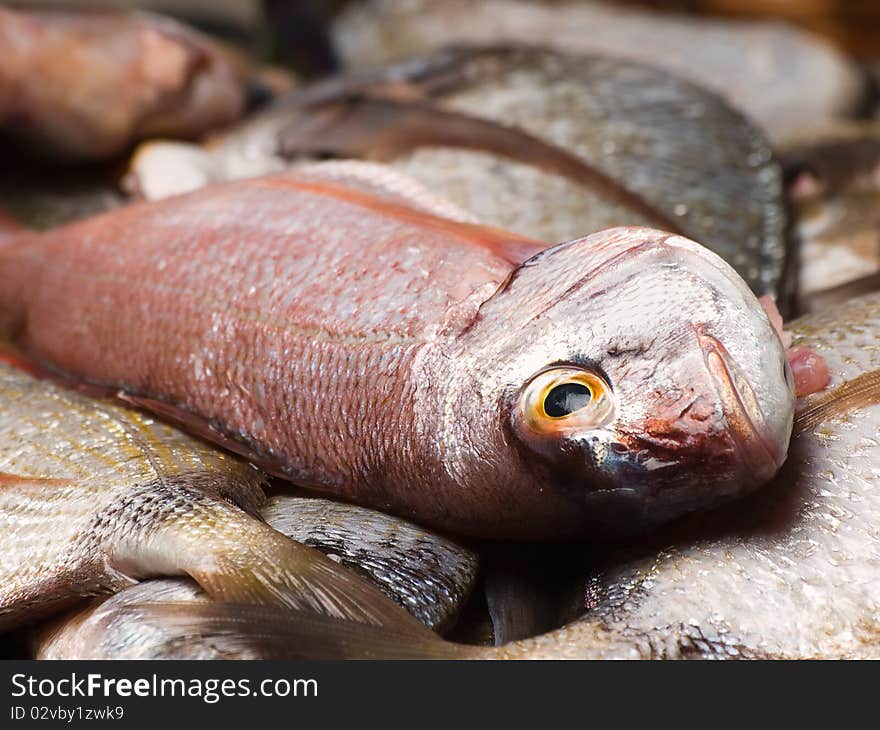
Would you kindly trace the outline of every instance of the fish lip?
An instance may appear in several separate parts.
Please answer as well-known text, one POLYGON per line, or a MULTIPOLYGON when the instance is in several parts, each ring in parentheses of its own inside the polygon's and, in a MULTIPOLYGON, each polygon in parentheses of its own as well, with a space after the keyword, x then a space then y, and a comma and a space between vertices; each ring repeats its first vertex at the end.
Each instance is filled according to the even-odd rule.
POLYGON ((703 326, 697 325, 695 328, 708 370, 715 384, 722 406, 723 413, 738 452, 743 456, 747 472, 755 484, 760 484, 770 479, 782 465, 788 452, 778 445, 750 387, 743 377, 737 378, 739 369, 729 352, 720 341, 706 332, 703 326))

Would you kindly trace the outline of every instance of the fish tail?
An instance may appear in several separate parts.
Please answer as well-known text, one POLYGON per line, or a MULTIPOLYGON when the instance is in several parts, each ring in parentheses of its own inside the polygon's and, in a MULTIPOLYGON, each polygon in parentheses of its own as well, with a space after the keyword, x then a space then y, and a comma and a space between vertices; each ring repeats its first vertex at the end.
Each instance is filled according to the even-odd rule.
POLYGON ((290 608, 314 611, 331 616, 367 624, 395 627, 400 630, 420 630, 423 626, 407 612, 366 581, 317 550, 295 541, 229 504, 219 504, 215 501, 201 509, 196 505, 178 518, 163 526, 161 550, 165 555, 177 556, 180 569, 195 579, 211 598, 225 602, 281 605, 290 608))
POLYGON ((164 635, 180 637, 182 642, 190 644, 208 644, 222 650, 225 656, 270 659, 461 659, 491 658, 493 649, 448 642, 425 627, 417 632, 365 624, 302 610, 287 609, 276 606, 217 602, 147 602, 125 608, 137 622, 161 627, 164 635))

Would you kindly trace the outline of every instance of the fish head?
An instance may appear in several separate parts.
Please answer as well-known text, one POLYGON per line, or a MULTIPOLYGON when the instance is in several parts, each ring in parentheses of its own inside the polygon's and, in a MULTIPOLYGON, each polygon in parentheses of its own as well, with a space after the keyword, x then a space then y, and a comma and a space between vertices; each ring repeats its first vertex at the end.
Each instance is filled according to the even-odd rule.
POLYGON ((498 405, 504 446, 517 453, 518 466, 541 494, 563 495, 583 512, 585 521, 612 528, 652 525, 745 494, 772 478, 785 459, 792 427, 795 398, 791 371, 782 343, 755 296, 731 267, 708 249, 681 237, 647 228, 614 228, 577 241, 553 247, 524 263, 482 308, 477 325, 488 346, 480 356, 492 364, 482 375, 498 405))

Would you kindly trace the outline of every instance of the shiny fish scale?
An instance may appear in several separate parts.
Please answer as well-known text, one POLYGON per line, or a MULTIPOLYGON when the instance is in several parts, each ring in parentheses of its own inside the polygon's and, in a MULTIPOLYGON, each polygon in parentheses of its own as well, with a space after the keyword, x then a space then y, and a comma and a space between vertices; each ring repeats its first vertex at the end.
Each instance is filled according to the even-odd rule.
POLYGON ((722 95, 766 128, 775 142, 803 133, 804 128, 816 128, 836 117, 852 115, 864 94, 864 83, 857 66, 835 47, 789 24, 766 20, 703 17, 631 7, 627 4, 578 0, 542 2, 531 0, 448 0, 376 0, 349 4, 334 24, 334 40, 348 66, 355 68, 396 61, 431 48, 462 45, 518 43, 549 46, 563 51, 602 54, 616 59, 641 62, 687 78, 722 95))
POLYGON ((294 539, 318 549, 369 578, 390 597, 431 628, 445 628, 455 616, 469 594, 476 579, 478 556, 468 548, 416 525, 375 511, 322 499, 278 495, 270 498, 262 510, 263 516, 271 526, 294 539))

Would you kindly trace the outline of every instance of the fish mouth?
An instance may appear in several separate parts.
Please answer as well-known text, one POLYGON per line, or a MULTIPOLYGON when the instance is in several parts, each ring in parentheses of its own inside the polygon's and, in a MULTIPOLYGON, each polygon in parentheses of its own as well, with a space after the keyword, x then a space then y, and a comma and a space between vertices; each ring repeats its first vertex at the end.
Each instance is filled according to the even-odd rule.
POLYGON ((774 435, 762 412, 753 390, 726 348, 719 340, 705 332, 703 327, 697 325, 696 330, 707 368, 714 381, 724 415, 738 452, 743 459, 745 470, 754 484, 763 483, 771 478, 785 461, 787 451, 774 435))

